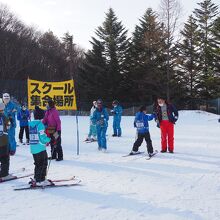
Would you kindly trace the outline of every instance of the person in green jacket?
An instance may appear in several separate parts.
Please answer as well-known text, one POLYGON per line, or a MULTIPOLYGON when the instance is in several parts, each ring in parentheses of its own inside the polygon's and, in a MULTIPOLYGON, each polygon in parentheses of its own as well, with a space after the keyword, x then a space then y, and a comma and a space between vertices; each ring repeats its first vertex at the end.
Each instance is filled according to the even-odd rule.
POLYGON ((50 142, 50 138, 46 135, 45 131, 45 127, 43 123, 39 120, 34 120, 29 122, 30 145, 30 150, 33 155, 35 167, 34 172, 34 179, 29 183, 33 186, 40 186, 49 185, 51 181, 45 180, 47 173, 48 157, 46 149, 47 144, 50 142))

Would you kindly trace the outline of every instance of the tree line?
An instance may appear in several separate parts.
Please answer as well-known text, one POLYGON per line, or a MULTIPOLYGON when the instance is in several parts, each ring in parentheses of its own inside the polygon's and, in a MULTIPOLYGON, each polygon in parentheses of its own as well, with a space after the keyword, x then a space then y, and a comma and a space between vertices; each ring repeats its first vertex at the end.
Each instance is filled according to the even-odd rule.
POLYGON ((220 19, 218 6, 210 0, 200 2, 186 21, 182 30, 178 30, 178 20, 181 9, 178 0, 161 0, 161 13, 155 12, 152 8, 148 8, 135 27, 131 37, 128 37, 128 31, 116 15, 112 7, 106 12, 103 24, 98 27, 90 41, 92 48, 86 51, 74 44, 72 35, 66 32, 61 40, 50 31, 42 33, 32 27, 28 27, 12 14, 4 5, 0 5, 0 73, 1 79, 24 80, 28 77, 39 80, 56 81, 74 78, 78 102, 90 102, 99 98, 109 102, 114 99, 125 102, 135 103, 139 102, 152 103, 158 94, 166 96, 177 103, 181 102, 192 106, 195 100, 207 99, 213 99, 220 96, 220 19))

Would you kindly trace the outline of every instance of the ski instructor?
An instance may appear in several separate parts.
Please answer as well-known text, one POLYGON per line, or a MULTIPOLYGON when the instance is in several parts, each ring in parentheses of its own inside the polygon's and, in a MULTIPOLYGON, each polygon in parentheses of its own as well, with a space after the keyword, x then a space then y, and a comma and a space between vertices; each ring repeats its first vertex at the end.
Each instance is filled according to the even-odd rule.
POLYGON ((160 128, 161 132, 161 144, 162 150, 161 148, 161 153, 163 153, 167 152, 167 148, 170 154, 174 152, 174 125, 175 123, 178 119, 178 112, 176 108, 173 104, 169 103, 164 96, 158 96, 157 101, 155 108, 156 120, 160 128))

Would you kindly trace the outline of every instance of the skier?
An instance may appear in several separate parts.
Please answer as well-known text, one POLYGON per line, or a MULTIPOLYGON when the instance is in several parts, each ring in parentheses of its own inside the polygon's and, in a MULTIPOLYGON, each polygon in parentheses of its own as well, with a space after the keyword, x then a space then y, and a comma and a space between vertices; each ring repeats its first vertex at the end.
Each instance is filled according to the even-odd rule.
POLYGON ((1 99, 0 102, 0 163, 1 167, 0 172, 0 180, 7 180, 13 178, 13 177, 10 173, 9 175, 9 170, 10 160, 8 142, 8 135, 7 130, 9 126, 9 121, 4 114, 4 112, 5 106, 1 99))
POLYGON ((39 119, 37 120, 42 120, 43 119, 45 115, 45 111, 38 106, 35 106, 34 114, 34 118, 39 119))
POLYGON ((29 144, 29 133, 28 122, 30 119, 30 115, 29 111, 24 104, 23 106, 22 104, 22 107, 18 113, 17 115, 17 119, 18 119, 20 123, 20 127, 19 138, 20 143, 23 143, 23 137, 24 131, 25 129, 26 139, 26 143, 29 144))
POLYGON ((51 147, 51 159, 56 159, 56 161, 62 161, 63 159, 63 152, 61 144, 61 121, 59 116, 59 112, 56 110, 54 101, 49 99, 47 109, 45 116, 42 122, 47 126, 46 131, 46 132, 49 136, 51 139, 50 143, 51 147))
POLYGON ((97 132, 98 150, 105 152, 107 151, 106 134, 107 129, 108 125, 109 116, 107 111, 105 107, 103 107, 103 103, 101 99, 97 100, 97 107, 92 116, 91 119, 96 126, 97 132))
POLYGON ((97 102, 95 101, 93 101, 93 105, 90 111, 90 127, 88 136, 85 141, 95 141, 97 140, 96 136, 97 136, 96 126, 91 119, 95 110, 96 110, 97 104, 97 102))
POLYGON ((33 156, 35 168, 34 171, 34 179, 33 179, 28 183, 32 186, 41 186, 50 185, 51 183, 50 181, 46 180, 45 179, 47 172, 48 157, 46 149, 46 145, 50 142, 50 138, 45 134, 45 127, 43 123, 39 120, 36 120, 34 117, 34 120, 29 122, 30 140, 30 149, 33 156))
POLYGON ((162 150, 161 148, 161 153, 163 153, 167 152, 167 148, 170 153, 173 153, 174 151, 174 125, 175 123, 178 119, 178 112, 176 108, 173 104, 167 102, 165 97, 161 96, 158 96, 157 101, 155 108, 156 118, 156 122, 158 123, 158 127, 160 127, 161 133, 161 144, 162 150), (168 138, 168 142, 167 140, 168 138))
POLYGON ((121 133, 121 128, 120 126, 122 113, 123 111, 121 106, 120 106, 118 101, 116 100, 114 100, 112 104, 114 108, 113 107, 113 111, 112 109, 111 112, 113 115, 113 135, 111 136, 116 137, 116 136, 120 137, 122 132, 121 133))
POLYGON ((140 153, 138 150, 141 145, 143 141, 143 139, 145 139, 147 146, 147 150, 150 157, 152 156, 153 152, 153 148, 151 138, 150 139, 149 126, 148 121, 153 120, 154 116, 155 118, 154 114, 152 114, 148 115, 146 106, 141 106, 139 110, 136 114, 134 122, 134 127, 138 128, 137 129, 137 139, 133 145, 133 148, 130 154, 131 155, 140 153))
POLYGON ((3 101, 5 105, 4 113, 7 118, 9 118, 10 124, 10 128, 8 130, 9 145, 9 149, 10 155, 14 155, 16 151, 15 131, 16 125, 16 120, 15 116, 16 116, 17 107, 10 99, 10 95, 8 93, 4 93, 3 96, 3 101))

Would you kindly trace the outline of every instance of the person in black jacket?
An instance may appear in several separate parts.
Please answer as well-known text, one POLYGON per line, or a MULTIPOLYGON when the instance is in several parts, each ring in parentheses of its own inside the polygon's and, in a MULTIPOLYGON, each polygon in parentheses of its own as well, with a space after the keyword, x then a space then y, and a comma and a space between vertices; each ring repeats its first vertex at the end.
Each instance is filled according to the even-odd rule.
POLYGON ((34 115, 35 120, 42 120, 43 119, 45 115, 45 111, 38 106, 35 106, 34 115))
POLYGON ((174 152, 174 125, 175 123, 178 119, 178 112, 175 106, 167 101, 165 97, 161 96, 160 95, 157 99, 157 104, 156 102, 155 108, 156 122, 158 123, 158 127, 160 127, 161 131, 161 147, 162 147, 161 151, 162 153, 167 152, 167 147, 170 153, 172 153, 174 152))

